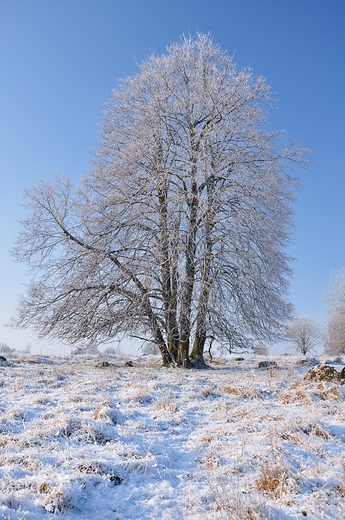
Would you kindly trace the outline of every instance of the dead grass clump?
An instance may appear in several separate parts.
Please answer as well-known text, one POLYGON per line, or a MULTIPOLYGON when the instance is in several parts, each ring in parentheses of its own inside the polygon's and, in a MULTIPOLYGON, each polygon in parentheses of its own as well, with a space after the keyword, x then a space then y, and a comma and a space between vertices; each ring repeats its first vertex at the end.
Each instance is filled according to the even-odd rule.
POLYGON ((3 466, 14 465, 19 467, 24 468, 32 472, 36 472, 37 468, 41 466, 41 464, 38 460, 34 460, 29 457, 22 456, 15 453, 8 453, 0 458, 0 467, 3 466))
POLYGON ((283 432, 280 436, 281 439, 286 441, 292 444, 297 445, 300 443, 300 439, 298 435, 292 432, 283 432))
MULTIPOLYGON (((50 432, 56 437, 62 436, 63 437, 71 437, 75 430, 78 426, 78 421, 73 418, 73 417, 62 414, 56 416, 54 422, 53 420, 52 429, 54 431, 50 432)), ((41 432, 41 435, 45 436, 45 432, 41 432)))
POLYGON ((85 462, 81 463, 77 466, 78 471, 88 474, 102 474, 106 473, 106 469, 104 465, 98 461, 83 461, 85 462))
POLYGON ((72 395, 69 397, 67 402, 70 403, 79 403, 83 401, 83 397, 78 394, 74 395, 72 395))
POLYGON ((273 367, 269 367, 267 371, 267 376, 271 378, 275 377, 279 375, 280 375, 280 368, 276 366, 271 366, 273 367))
POLYGON ((62 513, 68 509, 70 505, 69 499, 61 492, 56 490, 52 490, 51 492, 47 494, 47 498, 44 503, 44 506, 47 512, 52 513, 62 513))
POLYGON ((77 438, 80 442, 91 443, 95 443, 103 446, 113 441, 116 437, 116 433, 112 427, 103 423, 94 423, 87 421, 83 421, 78 424, 75 429, 75 434, 77 438))
POLYGON ((345 483, 344 485, 338 486, 337 489, 341 497, 345 497, 345 483))
POLYGON ((38 404, 45 405, 49 404, 50 401, 49 398, 43 395, 33 396, 32 403, 34 404, 38 404))
POLYGON ((333 386, 328 389, 326 389, 324 384, 320 383, 317 387, 317 392, 316 390, 315 395, 319 397, 320 399, 328 401, 336 401, 341 402, 344 398, 343 394, 340 389, 335 386, 333 386))
POLYGON ((154 409, 158 411, 160 411, 160 410, 172 413, 175 413, 177 409, 176 401, 174 397, 170 395, 167 395, 157 400, 154 405, 154 409))
POLYGON ((118 423, 118 417, 116 412, 112 406, 112 404, 109 400, 105 400, 97 405, 92 416, 92 419, 96 421, 102 421, 107 423, 114 424, 114 425, 118 423))
POLYGON ((45 482, 42 482, 38 487, 38 493, 41 494, 46 494, 51 493, 51 489, 50 485, 45 482))
POLYGON ((137 402, 144 405, 151 404, 152 402, 152 396, 151 394, 154 389, 150 390, 147 384, 145 384, 138 382, 137 383, 138 386, 135 386, 136 382, 129 382, 124 385, 124 388, 128 388, 128 392, 127 390, 122 397, 125 402, 137 402))
POLYGON ((301 386, 301 382, 300 381, 296 381, 290 385, 289 389, 292 390, 299 388, 301 386))
POLYGON ((222 391, 230 395, 239 395, 240 393, 240 391, 234 387, 230 386, 224 386, 223 388, 222 386, 222 391))
POLYGON ((344 460, 340 462, 344 473, 343 477, 344 479, 344 483, 343 483, 338 486, 337 485, 337 489, 341 497, 345 497, 345 460, 344 460))
POLYGON ((150 453, 143 455, 133 452, 123 453, 122 452, 121 457, 123 459, 121 463, 121 467, 125 470, 129 472, 147 472, 149 467, 150 466, 156 463, 155 456, 150 453))
POLYGON ((215 469, 220 467, 220 461, 218 455, 214 453, 209 453, 204 456, 202 461, 201 461, 204 466, 210 470, 215 469))
POLYGON ((307 435, 311 435, 312 434, 316 436, 327 440, 331 439, 331 437, 328 432, 321 427, 321 426, 316 423, 313 423, 301 428, 303 432, 307 435))
POLYGON ((213 357, 212 362, 212 364, 216 366, 224 366, 224 362, 219 358, 215 359, 213 357))
POLYGON ((215 394, 215 390, 214 385, 210 384, 208 384, 201 390, 200 395, 205 398, 213 396, 215 394))
POLYGON ((312 426, 312 430, 315 435, 324 439, 329 440, 331 439, 331 435, 324 429, 319 425, 317 424, 313 425, 312 426))
POLYGON ((262 492, 272 494, 275 498, 279 498, 288 491, 292 483, 295 479, 292 478, 287 468, 281 461, 275 463, 271 462, 266 462, 261 465, 260 470, 260 475, 257 479, 255 483, 256 489, 262 492))
POLYGON ((301 403, 311 404, 313 402, 310 396, 302 390, 299 389, 295 391, 289 391, 283 392, 279 395, 278 400, 284 404, 288 404, 301 403))
POLYGON ((1 417, 1 423, 4 424, 8 424, 12 422, 13 421, 20 421, 24 422, 26 417, 26 411, 20 409, 16 407, 15 407, 8 409, 1 417))
POLYGON ((331 439, 331 437, 328 432, 321 427, 317 424, 316 423, 313 429, 313 430, 316 436, 323 438, 327 440, 331 439))
POLYGON ((58 381, 64 381, 62 380, 66 379, 66 375, 61 371, 55 368, 54 369, 52 374, 54 378, 58 381))
POLYGON ((264 520, 268 518, 264 510, 264 505, 258 500, 246 494, 240 493, 235 489, 233 485, 227 486, 221 479, 216 479, 214 480, 208 480, 208 484, 214 503, 214 507, 216 514, 216 518, 222 520, 264 520))
POLYGON ((37 490, 38 494, 42 496, 43 500, 43 506, 48 513, 52 513, 59 514, 63 513, 71 506, 71 502, 67 492, 62 489, 61 486, 57 487, 53 487, 46 482, 39 483, 39 485, 37 490))
POLYGON ((104 409, 103 407, 96 407, 92 416, 92 419, 96 421, 101 420, 99 421, 109 422, 108 409, 104 409))
POLYGON ((240 390, 241 396, 247 399, 256 399, 260 398, 260 393, 256 388, 252 387, 253 388, 244 386, 240 388, 240 390))
POLYGON ((232 413, 232 418, 237 419, 252 418, 253 416, 253 411, 246 408, 239 408, 232 413))
POLYGON ((96 461, 85 461, 77 466, 77 470, 81 472, 81 473, 85 473, 89 475, 97 475, 104 476, 116 486, 121 484, 123 480, 122 478, 115 474, 113 470, 100 462, 96 461))

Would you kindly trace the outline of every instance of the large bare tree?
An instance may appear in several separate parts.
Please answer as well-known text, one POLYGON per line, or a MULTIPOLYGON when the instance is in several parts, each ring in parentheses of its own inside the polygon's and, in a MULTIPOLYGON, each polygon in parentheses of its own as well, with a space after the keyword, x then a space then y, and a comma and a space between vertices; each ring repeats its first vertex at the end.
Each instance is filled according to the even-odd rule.
POLYGON ((168 47, 166 56, 150 56, 141 66, 138 75, 124 79, 109 101, 102 126, 99 146, 93 162, 93 168, 77 190, 73 191, 69 179, 59 178, 52 182, 42 182, 26 191, 30 214, 24 221, 14 254, 19 261, 28 262, 34 277, 21 301, 13 325, 34 327, 40 336, 58 338, 72 343, 108 341, 122 334, 130 334, 157 344, 165 364, 202 365, 206 339, 230 344, 232 349, 249 347, 254 340, 274 341, 279 336, 287 320, 291 318, 291 306, 287 301, 288 279, 291 272, 285 250, 289 237, 293 180, 287 172, 288 165, 303 161, 303 154, 293 146, 284 144, 280 135, 265 132, 265 107, 271 103, 271 89, 262 77, 254 78, 249 70, 237 71, 232 58, 212 42, 209 36, 198 34, 168 47))

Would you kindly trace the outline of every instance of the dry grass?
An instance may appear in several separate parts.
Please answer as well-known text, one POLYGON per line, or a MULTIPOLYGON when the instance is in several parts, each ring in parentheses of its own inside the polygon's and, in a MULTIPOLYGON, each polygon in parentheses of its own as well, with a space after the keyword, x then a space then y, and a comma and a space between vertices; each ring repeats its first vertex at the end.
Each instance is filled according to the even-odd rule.
POLYGON ((40 483, 38 487, 37 492, 39 496, 39 500, 46 511, 46 512, 56 514, 63 514, 70 508, 71 504, 71 500, 69 494, 63 486, 54 486, 45 482, 40 483))
POLYGON ((308 404, 312 404, 313 402, 312 398, 305 392, 304 391, 300 389, 295 389, 297 390, 292 390, 283 392, 279 395, 278 399, 281 403, 286 404, 297 404, 301 403, 308 404))
POLYGON ((175 396, 169 391, 167 395, 163 395, 162 397, 157 399, 154 404, 154 409, 158 411, 162 411, 171 413, 175 413, 177 411, 177 407, 176 400, 175 396))
POLYGON ((214 482, 208 479, 207 482, 214 504, 215 516, 210 517, 210 516, 204 513, 202 516, 207 519, 210 518, 216 518, 220 520, 266 520, 265 508, 263 503, 256 498, 252 498, 249 494, 244 494, 232 486, 230 486, 222 479, 217 478, 214 482))
POLYGON ((212 384, 208 384, 200 391, 200 395, 205 398, 213 396, 215 393, 215 386, 212 384))
POLYGON ((113 408, 111 400, 107 399, 109 400, 104 400, 98 403, 95 408, 92 417, 93 421, 102 421, 109 424, 117 424, 118 420, 117 414, 115 409, 113 408))
MULTIPOLYGON (((31 365, 10 367, 2 388, 8 397, 2 401, 0 422, 3 453, 0 457, 0 505, 14 497, 22 507, 42 507, 42 514, 71 518, 81 508, 97 505, 99 500, 109 505, 108 516, 115 519, 122 508, 121 518, 127 514, 128 500, 145 517, 143 503, 152 505, 152 518, 184 518, 194 520, 257 520, 275 518, 278 510, 287 518, 300 518, 305 510, 310 517, 321 510, 328 520, 336 518, 334 511, 345 506, 345 460, 342 471, 339 465, 339 455, 343 441, 344 400, 342 388, 330 383, 307 383, 302 380, 304 368, 269 372, 253 370, 251 363, 231 364, 208 372, 151 368, 138 361, 133 368, 101 370, 94 363, 73 365, 73 370, 65 364, 40 368, 31 365)), ((14 516, 6 510, 5 518, 14 516)), ((85 517, 94 518, 88 510, 85 517)))
POLYGON ((331 387, 327 389, 324 383, 319 383, 315 392, 315 395, 321 399, 321 400, 330 401, 337 401, 339 402, 344 400, 344 396, 342 392, 339 388, 335 386, 331 386, 331 387))
POLYGON ((343 460, 341 461, 341 465, 343 472, 343 476, 342 474, 343 482, 339 485, 337 487, 337 489, 341 497, 345 497, 345 460, 343 460))
POLYGON ((321 438, 328 440, 332 438, 331 437, 328 432, 319 425, 319 424, 315 423, 311 423, 301 428, 302 431, 307 435, 314 435, 321 438))
POLYGON ((260 468, 260 474, 255 483, 256 488, 261 492, 272 494, 276 498, 280 498, 284 494, 288 492, 291 487, 291 484, 293 480, 285 464, 281 461, 274 462, 270 461, 265 461, 260 468))
POLYGON ((222 387, 222 391, 226 393, 226 394, 233 395, 239 395, 240 393, 240 391, 236 388, 232 386, 227 385, 222 387))

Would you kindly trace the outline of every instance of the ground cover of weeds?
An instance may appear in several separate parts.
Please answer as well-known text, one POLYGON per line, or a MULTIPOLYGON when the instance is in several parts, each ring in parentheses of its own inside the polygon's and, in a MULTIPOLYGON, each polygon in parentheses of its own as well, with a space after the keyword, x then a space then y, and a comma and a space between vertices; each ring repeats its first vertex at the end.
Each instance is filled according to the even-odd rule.
POLYGON ((247 357, 241 363, 230 358, 207 371, 160 368, 158 359, 137 360, 134 367, 125 367, 123 362, 115 359, 101 369, 93 359, 65 359, 52 356, 48 358, 27 358, 0 368, 0 518, 7 520, 63 518, 67 520, 96 519, 110 520, 145 519, 266 519, 281 520, 306 518, 317 519, 345 519, 345 423, 344 390, 336 384, 304 382, 303 376, 309 366, 299 366, 293 356, 274 358, 281 369, 257 370, 254 359, 247 357))

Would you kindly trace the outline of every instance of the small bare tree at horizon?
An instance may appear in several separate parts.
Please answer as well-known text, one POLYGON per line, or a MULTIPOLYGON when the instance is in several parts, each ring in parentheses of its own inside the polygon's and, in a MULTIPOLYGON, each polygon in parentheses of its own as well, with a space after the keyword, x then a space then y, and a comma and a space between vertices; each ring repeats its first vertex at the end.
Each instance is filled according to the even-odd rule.
POLYGON ((304 356, 315 349, 315 347, 319 344, 322 337, 320 327, 316 321, 309 316, 296 316, 290 323, 287 328, 285 333, 286 339, 294 345, 295 351, 300 353, 304 356))
POLYGON ((288 300, 288 281, 291 271, 285 250, 290 238, 292 191, 297 182, 286 172, 289 166, 303 162, 304 156, 300 149, 284 142, 281 135, 265 132, 266 115, 263 107, 271 105, 271 89, 262 77, 254 78, 250 70, 237 71, 232 58, 212 42, 210 36, 199 34, 168 47, 166 56, 151 55, 141 66, 138 74, 124 79, 108 103, 101 130, 100 144, 93 162, 93 170, 74 191, 68 178, 58 177, 55 182, 43 181, 25 191, 30 214, 23 222, 14 252, 16 259, 30 265, 32 280, 20 302, 13 326, 34 328, 40 337, 60 339, 74 344, 107 342, 127 334, 158 345, 164 365, 173 364, 203 366, 205 343, 209 337, 230 345, 232 349, 247 349, 258 340, 271 342, 280 338, 287 322, 292 317, 292 307, 288 300))

